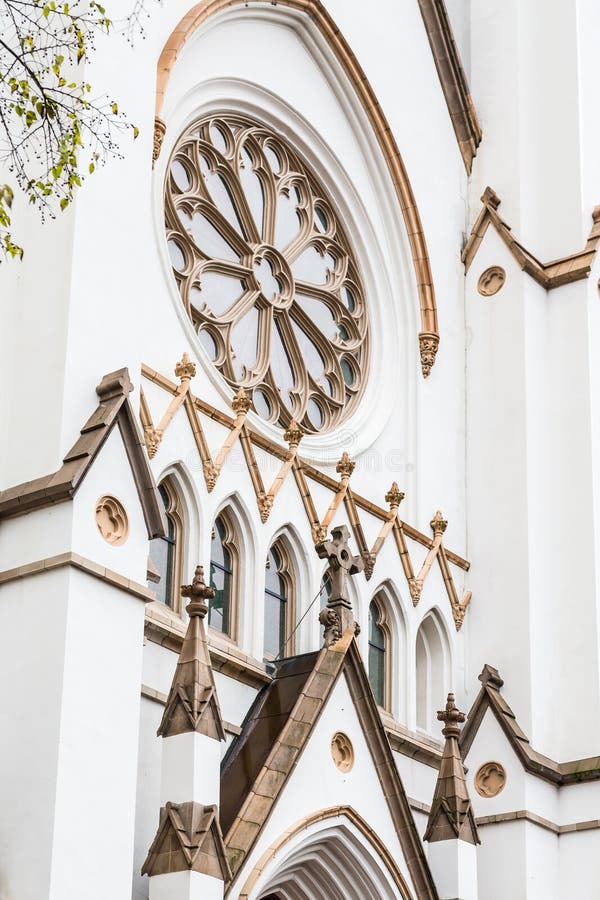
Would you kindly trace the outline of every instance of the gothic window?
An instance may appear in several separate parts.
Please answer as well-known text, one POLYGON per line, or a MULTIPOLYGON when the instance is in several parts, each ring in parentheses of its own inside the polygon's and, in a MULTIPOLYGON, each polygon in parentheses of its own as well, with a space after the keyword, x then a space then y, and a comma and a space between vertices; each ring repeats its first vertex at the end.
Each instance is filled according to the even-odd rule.
POLYGON ((385 622, 385 608, 381 599, 377 597, 371 601, 369 608, 368 627, 368 669, 369 679, 377 704, 382 707, 388 708, 390 699, 390 683, 389 675, 390 663, 388 658, 389 654, 389 632, 385 622))
POLYGON ((267 555, 265 577, 264 634, 264 658, 272 660, 280 656, 289 656, 292 652, 291 641, 285 643, 290 634, 292 620, 293 600, 293 582, 288 554, 280 541, 272 546, 267 555))
POLYGON ((208 356, 231 386, 241 385, 251 392, 256 412, 270 422, 286 427, 294 417, 306 433, 328 431, 354 410, 364 385, 368 360, 368 320, 363 287, 354 253, 333 203, 316 175, 282 136, 248 118, 232 114, 205 117, 191 125, 179 139, 170 161, 165 192, 165 208, 167 239, 174 275, 187 313, 208 356))
POLYGON ((179 495, 170 478, 166 478, 158 487, 158 492, 164 508, 166 529, 164 536, 150 541, 148 567, 148 586, 155 591, 157 600, 178 611, 181 603, 179 596, 181 563, 181 549, 183 525, 182 507, 179 495))
POLYGON ((215 520, 212 534, 210 572, 210 582, 216 593, 214 598, 209 603, 208 623, 210 627, 227 636, 234 637, 235 613, 235 598, 237 554, 234 530, 228 514, 225 512, 218 515, 215 520))
POLYGON ((327 570, 323 576, 321 581, 320 600, 320 608, 322 609, 326 607, 329 599, 331 595, 331 584, 329 575, 327 570))
POLYGON ((432 613, 427 615, 419 627, 416 644, 416 682, 417 688, 416 707, 417 727, 430 733, 437 724, 436 711, 445 700, 448 688, 449 653, 443 627, 438 621, 436 616, 432 613))

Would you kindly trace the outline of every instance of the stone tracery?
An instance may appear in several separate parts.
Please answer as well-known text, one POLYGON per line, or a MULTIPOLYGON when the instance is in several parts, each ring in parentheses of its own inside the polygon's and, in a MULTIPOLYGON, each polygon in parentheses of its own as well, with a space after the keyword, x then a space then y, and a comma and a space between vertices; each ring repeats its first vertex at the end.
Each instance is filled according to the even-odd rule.
POLYGON ((190 126, 179 140, 171 159, 165 194, 167 236, 172 265, 184 305, 209 356, 228 382, 251 391, 255 408, 263 418, 286 428, 295 419, 306 433, 328 431, 355 408, 365 381, 368 358, 368 323, 363 286, 349 242, 331 202, 317 178, 284 139, 267 128, 239 115, 208 117, 190 126))

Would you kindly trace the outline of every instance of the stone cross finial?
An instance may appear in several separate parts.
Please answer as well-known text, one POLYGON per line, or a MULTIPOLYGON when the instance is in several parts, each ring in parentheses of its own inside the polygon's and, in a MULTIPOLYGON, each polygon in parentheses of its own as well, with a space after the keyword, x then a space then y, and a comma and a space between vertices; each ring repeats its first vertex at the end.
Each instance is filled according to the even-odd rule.
POLYGON ((190 617, 197 616, 204 618, 208 611, 208 605, 206 601, 215 598, 215 589, 206 585, 204 579, 204 571, 203 566, 198 565, 195 570, 194 578, 191 585, 183 585, 181 588, 181 596, 191 598, 190 603, 186 606, 186 611, 190 617))
POLYGON ((348 544, 350 533, 346 525, 333 527, 331 533, 332 539, 319 542, 315 547, 319 557, 328 559, 329 565, 327 572, 330 585, 330 594, 326 609, 322 610, 318 618, 325 628, 325 644, 333 644, 350 626, 358 634, 358 626, 354 619, 351 602, 348 593, 348 577, 356 574, 364 569, 364 559, 359 555, 353 555, 348 544))
POLYGON ((460 730, 459 725, 465 722, 466 717, 464 713, 458 710, 455 704, 455 698, 453 693, 449 693, 445 709, 437 712, 437 716, 438 720, 444 722, 445 726, 441 731, 445 737, 454 737, 458 738, 460 734, 460 730))

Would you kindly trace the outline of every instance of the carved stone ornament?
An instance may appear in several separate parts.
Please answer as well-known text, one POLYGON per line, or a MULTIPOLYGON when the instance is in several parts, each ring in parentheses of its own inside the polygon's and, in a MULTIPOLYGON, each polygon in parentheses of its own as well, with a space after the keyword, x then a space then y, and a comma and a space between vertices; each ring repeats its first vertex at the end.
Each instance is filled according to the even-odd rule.
POLYGON ((490 266, 480 276, 477 286, 478 292, 483 296, 487 297, 495 295, 503 286, 506 280, 506 271, 500 266, 490 266))
POLYGON ((153 168, 159 157, 162 144, 166 131, 166 124, 161 118, 155 117, 154 125, 153 144, 153 168))
POLYGON ((353 767, 355 759, 354 748, 348 736, 342 732, 338 732, 332 737, 331 744, 331 754, 335 765, 341 772, 346 773, 350 771, 353 767))
POLYGON ((99 531, 103 538, 110 544, 114 546, 122 545, 127 539, 129 527, 127 515, 121 502, 114 497, 109 495, 105 495, 100 498, 96 505, 96 523, 99 531))
POLYGON ((428 377, 435 362, 437 352, 439 344, 439 335, 434 333, 424 332, 419 333, 419 343, 422 372, 424 378, 428 377))
POLYGON ((506 783, 507 776, 504 768, 499 762, 490 761, 479 768, 474 779, 474 785, 479 795, 485 798, 491 798, 497 796, 503 789, 506 783))
POLYGON ((319 622, 324 628, 324 642, 325 646, 330 646, 340 639, 342 634, 341 627, 341 619, 338 613, 333 609, 326 607, 319 612, 319 622))

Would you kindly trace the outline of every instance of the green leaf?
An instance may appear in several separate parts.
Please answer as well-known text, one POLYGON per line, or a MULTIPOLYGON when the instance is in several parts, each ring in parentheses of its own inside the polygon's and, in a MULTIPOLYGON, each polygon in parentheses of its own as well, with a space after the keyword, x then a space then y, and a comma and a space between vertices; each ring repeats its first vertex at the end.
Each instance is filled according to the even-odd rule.
POLYGON ((61 210, 63 210, 67 207, 69 203, 69 199, 65 197, 63 197, 60 201, 60 206, 61 210))

